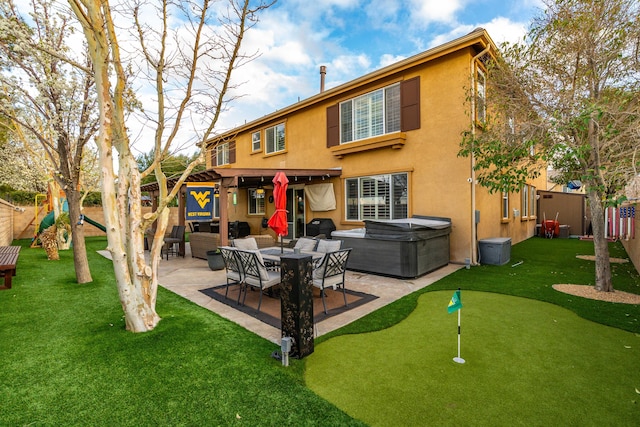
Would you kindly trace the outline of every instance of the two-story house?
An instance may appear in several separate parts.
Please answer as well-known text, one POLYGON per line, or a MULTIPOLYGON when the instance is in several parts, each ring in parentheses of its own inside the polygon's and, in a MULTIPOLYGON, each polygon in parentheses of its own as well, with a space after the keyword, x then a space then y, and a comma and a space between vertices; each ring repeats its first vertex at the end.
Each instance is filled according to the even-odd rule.
POLYGON ((338 229, 363 228, 363 220, 406 218, 416 214, 451 218, 450 257, 452 262, 477 262, 478 240, 491 237, 510 237, 515 244, 535 234, 536 188, 544 188, 546 180, 545 172, 517 193, 491 194, 474 181, 473 158, 458 157, 463 131, 479 132, 491 99, 487 83, 484 62, 496 53, 496 47, 484 29, 478 29, 467 35, 313 96, 224 133, 206 142, 208 171, 195 176, 196 180, 214 180, 220 184, 219 215, 221 225, 229 220, 248 221, 253 234, 273 232, 261 228, 262 220, 271 216, 275 210, 271 194, 271 178, 281 169, 289 177, 288 200, 290 239, 305 234, 305 225, 315 218, 331 218, 338 229))

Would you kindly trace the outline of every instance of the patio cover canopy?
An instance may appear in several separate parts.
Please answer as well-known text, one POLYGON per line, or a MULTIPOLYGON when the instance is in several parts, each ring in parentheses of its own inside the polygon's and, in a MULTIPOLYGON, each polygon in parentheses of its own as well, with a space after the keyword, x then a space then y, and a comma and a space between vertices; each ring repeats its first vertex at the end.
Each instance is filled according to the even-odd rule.
MULTIPOLYGON (((220 181, 222 187, 239 187, 241 188, 254 187, 258 185, 269 185, 277 172, 282 170, 292 181, 295 180, 316 183, 324 178, 338 177, 341 176, 341 169, 289 169, 283 168, 277 169, 255 168, 213 168, 205 171, 194 173, 187 178, 186 182, 215 182, 220 181)), ((141 191, 154 193, 159 190, 158 182, 156 182, 141 185, 141 191)), ((171 189, 179 179, 176 178, 167 178, 168 189, 171 189)))
MULTIPOLYGON (((220 220, 219 227, 221 244, 225 246, 228 242, 228 213, 225 209, 227 205, 227 188, 250 188, 260 186, 269 186, 278 171, 284 172, 292 184, 298 183, 315 184, 325 179, 341 176, 341 169, 293 169, 281 168, 277 169, 257 168, 213 168, 204 171, 191 174, 184 182, 216 182, 220 184, 220 220)), ((160 185, 156 182, 141 185, 141 191, 157 194, 160 185)), ((180 210, 179 219, 180 225, 184 225, 185 218, 184 205, 180 200, 179 205, 180 210)), ((170 190, 178 182, 178 178, 167 178, 167 185, 170 190)), ((153 208, 156 208, 156 198, 152 197, 153 208)))

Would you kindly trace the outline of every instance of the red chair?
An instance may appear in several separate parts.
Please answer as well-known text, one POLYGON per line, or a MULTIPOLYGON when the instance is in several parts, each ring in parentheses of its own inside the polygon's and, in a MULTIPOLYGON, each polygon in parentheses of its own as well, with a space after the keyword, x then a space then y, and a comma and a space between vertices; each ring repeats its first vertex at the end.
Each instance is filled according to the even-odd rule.
POLYGON ((550 239, 554 237, 558 237, 559 235, 559 222, 556 220, 544 220, 542 224, 543 231, 545 237, 550 239))

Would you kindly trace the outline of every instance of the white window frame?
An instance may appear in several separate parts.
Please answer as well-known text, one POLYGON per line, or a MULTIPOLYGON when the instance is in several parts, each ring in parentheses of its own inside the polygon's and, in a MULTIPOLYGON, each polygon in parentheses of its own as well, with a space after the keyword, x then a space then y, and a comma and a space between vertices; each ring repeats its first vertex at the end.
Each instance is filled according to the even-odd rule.
POLYGON ((475 119, 478 124, 484 126, 486 119, 487 108, 486 95, 486 74, 484 70, 479 66, 477 66, 476 69, 475 96, 475 119))
POLYGON ((252 140, 252 152, 256 152, 261 151, 261 131, 256 131, 251 134, 252 140))
POLYGON ((214 191, 213 206, 213 216, 214 218, 218 218, 220 217, 220 213, 219 190, 214 191))
POLYGON ((530 184, 529 189, 529 195, 530 199, 529 206, 529 218, 533 219, 537 217, 536 212, 536 187, 530 184))
POLYGON ((265 193, 263 192, 258 195, 257 188, 248 188, 248 215, 265 215, 265 193))
POLYGON ((272 154, 285 151, 286 146, 285 123, 281 123, 274 126, 265 129, 265 152, 268 154, 272 154))
POLYGON ((226 143, 222 143, 217 145, 216 148, 216 164, 217 166, 230 164, 229 163, 229 156, 230 144, 231 143, 227 142, 226 143))
POLYGON ((524 220, 528 219, 529 215, 529 191, 528 193, 529 188, 527 184, 522 186, 521 195, 521 218, 524 220))
POLYGON ((400 82, 378 89, 340 103, 339 111, 340 125, 340 143, 343 144, 401 131, 401 123, 400 82))
POLYGON ((509 220, 510 215, 509 206, 509 193, 503 190, 502 195, 502 201, 501 199, 502 207, 502 220, 509 220))
POLYGON ((345 179, 345 217, 347 221, 361 221, 367 219, 399 219, 408 217, 409 195, 409 172, 387 174, 349 178, 345 179), (395 185, 404 182, 402 187, 395 185))

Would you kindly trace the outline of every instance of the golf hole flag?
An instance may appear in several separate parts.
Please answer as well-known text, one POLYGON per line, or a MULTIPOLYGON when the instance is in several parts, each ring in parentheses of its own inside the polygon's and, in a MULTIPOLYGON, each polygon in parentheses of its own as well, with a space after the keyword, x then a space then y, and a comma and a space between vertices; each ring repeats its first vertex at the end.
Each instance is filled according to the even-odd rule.
POLYGON ((461 338, 461 329, 460 325, 461 321, 461 310, 462 306, 461 299, 461 291, 459 287, 455 292, 450 301, 447 308, 449 314, 457 311, 458 315, 458 332, 457 336, 458 352, 457 357, 453 358, 454 362, 461 364, 465 364, 465 360, 460 356, 461 338))
POLYGON ((447 309, 449 314, 453 313, 458 310, 462 308, 460 289, 458 289, 454 294, 451 299, 448 305, 447 309))
POLYGON ((189 220, 205 221, 213 219, 214 197, 215 184, 212 182, 200 182, 196 183, 187 183, 186 202, 186 219, 189 220))

